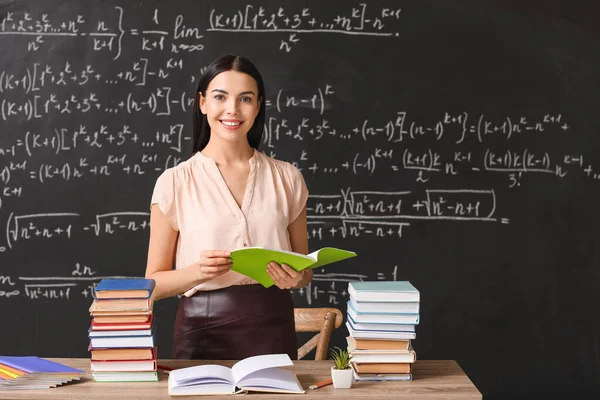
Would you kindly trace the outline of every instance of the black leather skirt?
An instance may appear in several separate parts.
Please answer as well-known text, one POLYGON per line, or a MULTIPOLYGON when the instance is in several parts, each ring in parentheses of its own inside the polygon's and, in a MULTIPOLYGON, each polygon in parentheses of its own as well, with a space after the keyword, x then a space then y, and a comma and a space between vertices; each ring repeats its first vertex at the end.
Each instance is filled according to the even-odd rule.
POLYGON ((274 286, 266 288, 258 284, 239 285, 217 290, 196 292, 192 297, 181 297, 175 321, 173 355, 175 359, 237 360, 256 355, 279 353, 287 353, 293 361, 297 358, 297 344, 294 320, 294 305, 289 290, 282 290, 274 286))

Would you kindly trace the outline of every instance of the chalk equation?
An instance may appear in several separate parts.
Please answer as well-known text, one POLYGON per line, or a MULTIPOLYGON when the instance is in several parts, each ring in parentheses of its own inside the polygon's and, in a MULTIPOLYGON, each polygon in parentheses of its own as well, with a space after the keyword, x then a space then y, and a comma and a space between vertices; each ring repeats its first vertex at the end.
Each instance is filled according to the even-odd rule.
MULTIPOLYGON (((10 299, 14 300, 22 298, 29 300, 46 300, 63 301, 87 299, 93 299, 94 287, 103 279, 135 278, 140 276, 124 276, 120 275, 110 276, 100 275, 96 269, 78 262, 71 271, 63 276, 16 276, 0 275, 0 299, 10 299)), ((368 280, 398 280, 398 266, 393 266, 389 272, 379 272, 364 274, 329 272, 325 269, 319 269, 314 272, 313 282, 304 288, 292 290, 292 296, 300 303, 309 305, 319 302, 325 302, 332 305, 343 305, 348 297, 347 289, 348 282, 368 280)))
POLYGON ((139 12, 115 5, 110 19, 96 19, 82 8, 81 13, 69 18, 57 18, 49 13, 36 10, 8 11, 0 21, 0 35, 24 38, 24 45, 29 52, 35 52, 46 47, 54 40, 67 38, 86 41, 87 46, 95 52, 108 53, 115 61, 122 56, 126 42, 137 39, 136 48, 145 52, 167 51, 173 54, 198 52, 204 50, 212 35, 219 33, 276 33, 284 36, 276 46, 280 51, 289 52, 297 45, 302 35, 310 34, 329 35, 355 35, 377 37, 398 37, 399 21, 402 15, 401 8, 379 7, 363 3, 343 6, 338 14, 327 16, 319 15, 310 7, 295 9, 281 6, 273 8, 250 4, 240 9, 229 11, 213 8, 205 15, 200 28, 195 20, 182 14, 169 18, 163 17, 166 13, 158 8, 145 11, 145 29, 139 26, 139 12))

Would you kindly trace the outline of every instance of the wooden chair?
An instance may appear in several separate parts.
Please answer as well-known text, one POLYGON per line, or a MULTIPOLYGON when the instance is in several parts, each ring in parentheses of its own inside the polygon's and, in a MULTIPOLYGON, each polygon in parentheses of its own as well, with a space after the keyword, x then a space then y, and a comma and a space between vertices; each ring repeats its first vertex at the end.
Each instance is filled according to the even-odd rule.
POLYGON ((316 347, 315 360, 323 360, 327 359, 330 338, 333 330, 337 328, 342 324, 343 318, 342 312, 336 308, 294 308, 294 314, 295 318, 296 332, 319 332, 298 349, 298 360, 304 357, 316 347))

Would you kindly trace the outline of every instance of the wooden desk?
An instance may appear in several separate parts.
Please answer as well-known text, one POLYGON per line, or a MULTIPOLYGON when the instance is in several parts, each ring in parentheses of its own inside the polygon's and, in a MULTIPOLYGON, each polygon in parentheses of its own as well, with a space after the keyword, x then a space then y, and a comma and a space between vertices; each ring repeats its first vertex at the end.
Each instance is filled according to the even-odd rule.
MULTIPOLYGON (((331 361, 295 360, 293 369, 307 394, 276 394, 254 393, 246 395, 246 398, 287 399, 298 398, 307 399, 320 399, 332 397, 350 399, 483 399, 481 395, 456 362, 451 360, 435 361, 420 360, 415 363, 413 369, 413 381, 405 382, 353 382, 352 389, 336 389, 331 385, 315 390, 309 390, 307 386, 330 377, 331 361)), ((86 370, 88 374, 82 381, 51 389, 39 390, 0 390, 0 399, 58 399, 62 400, 85 399, 120 399, 124 400, 145 399, 183 399, 187 397, 169 397, 167 387, 168 375, 159 369, 159 382, 113 383, 103 383, 93 382, 89 369, 90 363, 89 359, 51 359, 79 369, 86 370)), ((160 364, 176 368, 213 363, 230 366, 235 363, 231 361, 200 361, 160 360, 160 364)), ((232 395, 224 396, 198 396, 195 398, 220 399, 233 399, 232 395)))

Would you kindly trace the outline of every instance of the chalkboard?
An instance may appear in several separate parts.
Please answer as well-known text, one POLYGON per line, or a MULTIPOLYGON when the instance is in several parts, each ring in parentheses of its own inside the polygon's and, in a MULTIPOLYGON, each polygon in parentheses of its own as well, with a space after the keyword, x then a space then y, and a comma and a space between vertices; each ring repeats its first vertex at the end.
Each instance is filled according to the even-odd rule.
MULTIPOLYGON (((421 320, 414 343, 418 359, 455 359, 486 398, 589 395, 600 390, 600 323, 596 315, 599 284, 600 114, 600 37, 590 2, 450 1, 297 2, 253 1, 15 1, 0 1, 0 226, 4 232, 0 237, 0 354, 87 358, 90 290, 102 277, 143 276, 146 262, 150 196, 158 174, 190 157, 191 109, 196 81, 210 61, 224 53, 242 54, 256 63, 265 80, 267 114, 262 152, 300 167, 309 188, 308 231, 311 250, 328 245, 355 250, 360 257, 316 271, 314 283, 293 293, 296 306, 336 306, 345 312, 348 280, 409 280, 421 291, 421 320)), ((159 356, 170 358, 176 298, 156 303, 159 356)), ((342 326, 333 336, 332 345, 343 346, 347 330, 342 326)))

